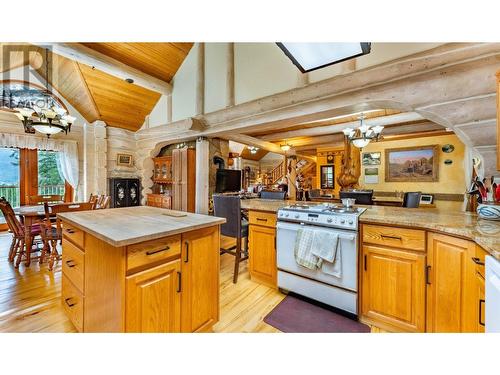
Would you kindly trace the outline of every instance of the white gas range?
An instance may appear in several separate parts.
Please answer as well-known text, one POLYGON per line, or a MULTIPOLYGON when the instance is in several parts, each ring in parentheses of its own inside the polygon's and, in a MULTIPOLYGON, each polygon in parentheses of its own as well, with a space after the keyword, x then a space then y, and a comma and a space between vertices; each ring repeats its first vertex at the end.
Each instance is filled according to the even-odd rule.
POLYGON ((284 207, 278 210, 277 241, 278 288, 296 293, 348 312, 357 316, 357 271, 358 249, 358 228, 359 216, 367 209, 359 207, 347 208, 340 205, 305 202, 284 207), (337 235, 341 251, 341 276, 337 277, 323 272, 319 269, 313 270, 298 265, 295 259, 294 251, 297 234, 301 228, 316 231, 328 231, 337 235))

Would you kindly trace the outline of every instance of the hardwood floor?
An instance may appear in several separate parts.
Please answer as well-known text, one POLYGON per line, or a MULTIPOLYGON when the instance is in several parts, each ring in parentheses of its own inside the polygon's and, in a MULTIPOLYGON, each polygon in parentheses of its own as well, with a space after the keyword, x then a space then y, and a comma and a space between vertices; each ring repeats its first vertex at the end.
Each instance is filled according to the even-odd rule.
MULTIPOLYGON (((59 261, 52 272, 48 271, 46 262, 41 267, 35 259, 29 268, 25 268, 23 263, 17 271, 7 259, 10 242, 10 235, 6 233, 0 233, 0 332, 72 332, 76 331, 63 312, 60 299, 61 287, 61 266, 59 261)), ((214 327, 214 332, 280 332, 276 329, 263 322, 263 318, 285 297, 278 291, 251 281, 247 269, 247 261, 241 263, 240 276, 237 284, 232 284, 232 278, 234 259, 231 255, 221 255, 220 298, 220 320, 214 327)))

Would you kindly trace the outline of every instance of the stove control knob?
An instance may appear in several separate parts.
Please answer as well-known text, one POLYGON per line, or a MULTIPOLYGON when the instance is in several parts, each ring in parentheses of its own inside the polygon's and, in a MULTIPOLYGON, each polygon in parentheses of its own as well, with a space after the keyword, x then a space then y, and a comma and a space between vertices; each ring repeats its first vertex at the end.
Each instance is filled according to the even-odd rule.
POLYGON ((295 214, 295 218, 298 219, 299 218, 299 214, 295 214))
POLYGON ((288 217, 289 217, 289 213, 286 213, 285 216, 288 217))
POLYGON ((283 213, 281 211, 279 214, 280 217, 283 217, 283 213))
POLYGON ((345 224, 345 219, 341 219, 340 222, 341 224, 345 224))
POLYGON ((349 220, 348 224, 349 223, 351 226, 353 224, 353 220, 349 220))
POLYGON ((328 218, 327 221, 329 223, 333 222, 332 221, 332 218, 328 218))

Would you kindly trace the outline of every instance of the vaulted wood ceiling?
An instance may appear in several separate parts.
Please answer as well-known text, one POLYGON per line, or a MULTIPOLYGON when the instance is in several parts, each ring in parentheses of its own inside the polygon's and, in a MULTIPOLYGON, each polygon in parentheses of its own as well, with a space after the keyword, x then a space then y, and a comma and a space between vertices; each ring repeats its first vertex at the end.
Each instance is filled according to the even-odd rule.
MULTIPOLYGON (((161 94, 130 83, 89 66, 74 61, 56 54, 49 53, 49 60, 53 62, 49 66, 52 70, 49 81, 54 88, 89 122, 100 120, 104 121, 107 125, 134 131, 138 130, 144 122, 145 118, 153 109, 160 98, 161 94)), ((88 47, 145 73, 165 81, 169 82, 175 74, 190 50, 192 43, 84 43, 88 47)), ((42 78, 46 78, 44 61, 45 49, 27 44, 23 44, 21 49, 18 44, 10 55, 10 63, 4 66, 4 62, 0 60, 0 72, 30 64, 42 78)), ((0 48, 7 44, 0 44, 0 48)))
POLYGON ((94 50, 159 79, 170 82, 192 47, 193 43, 81 43, 94 50))

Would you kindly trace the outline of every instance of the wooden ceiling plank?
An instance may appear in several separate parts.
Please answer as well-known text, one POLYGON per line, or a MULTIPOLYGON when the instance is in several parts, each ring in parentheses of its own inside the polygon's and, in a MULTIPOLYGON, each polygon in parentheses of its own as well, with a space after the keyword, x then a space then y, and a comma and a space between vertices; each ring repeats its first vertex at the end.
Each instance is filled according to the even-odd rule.
POLYGON ((52 43, 53 52, 57 54, 75 61, 90 67, 94 67, 99 70, 108 74, 116 77, 121 80, 129 79, 133 79, 135 85, 143 87, 151 91, 167 95, 171 93, 172 89, 171 85, 167 82, 147 74, 139 70, 87 47, 79 43, 52 43))

